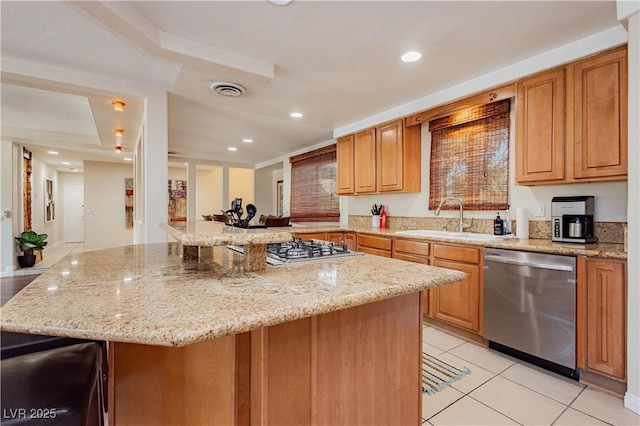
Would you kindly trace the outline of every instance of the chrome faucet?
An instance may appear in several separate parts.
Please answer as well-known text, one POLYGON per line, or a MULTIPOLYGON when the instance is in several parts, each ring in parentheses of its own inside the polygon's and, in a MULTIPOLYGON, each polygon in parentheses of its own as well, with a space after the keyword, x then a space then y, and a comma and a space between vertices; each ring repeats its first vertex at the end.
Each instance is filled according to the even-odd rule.
POLYGON ((444 198, 439 204, 439 205, 434 213, 435 216, 439 216, 442 207, 444 203, 448 200, 452 200, 458 203, 459 205, 460 216, 459 218, 458 231, 462 233, 465 228, 467 228, 471 226, 473 222, 473 217, 471 223, 467 224, 463 222, 463 205, 462 201, 458 198, 449 196, 444 198))

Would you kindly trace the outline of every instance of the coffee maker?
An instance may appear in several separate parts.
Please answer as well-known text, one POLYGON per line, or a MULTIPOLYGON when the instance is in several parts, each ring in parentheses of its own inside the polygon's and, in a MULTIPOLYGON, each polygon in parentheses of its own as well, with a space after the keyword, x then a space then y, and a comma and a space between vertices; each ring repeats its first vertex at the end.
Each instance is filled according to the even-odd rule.
POLYGON ((553 197, 551 204, 552 228, 552 241, 576 243, 593 243, 598 240, 594 235, 594 209, 595 201, 594 196, 574 196, 570 197, 553 197))

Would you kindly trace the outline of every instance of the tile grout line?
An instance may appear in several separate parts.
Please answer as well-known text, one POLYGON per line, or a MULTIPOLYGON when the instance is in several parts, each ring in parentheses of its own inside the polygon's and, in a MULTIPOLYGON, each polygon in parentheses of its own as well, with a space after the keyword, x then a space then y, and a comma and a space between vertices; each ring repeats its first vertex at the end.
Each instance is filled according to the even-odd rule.
MULTIPOLYGON (((501 412, 494 408, 488 405, 474 397, 469 393, 467 396, 482 405, 514 422, 516 424, 521 425, 523 424, 519 422, 512 418, 506 414, 501 412)), ((497 377, 499 375, 493 375, 495 376, 485 382, 477 388, 473 390, 475 390, 481 387, 497 377)))

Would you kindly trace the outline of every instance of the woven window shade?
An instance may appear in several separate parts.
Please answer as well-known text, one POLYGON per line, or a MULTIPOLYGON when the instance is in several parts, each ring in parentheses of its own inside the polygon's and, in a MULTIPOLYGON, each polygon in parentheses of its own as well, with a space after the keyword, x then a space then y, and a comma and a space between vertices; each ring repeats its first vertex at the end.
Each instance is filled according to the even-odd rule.
MULTIPOLYGON (((430 188, 429 209, 433 210, 437 208, 441 200, 448 196, 458 197, 463 202, 465 209, 476 210, 502 210, 508 208, 508 194, 509 134, 510 120, 509 115, 510 99, 470 109, 466 111, 431 121, 428 128, 432 133, 430 172, 430 188)), ((458 205, 446 203, 442 209, 457 209, 458 205)))
POLYGON ((291 211, 290 215, 292 221, 340 221, 339 197, 336 193, 336 144, 325 147, 290 158, 291 168, 291 211))

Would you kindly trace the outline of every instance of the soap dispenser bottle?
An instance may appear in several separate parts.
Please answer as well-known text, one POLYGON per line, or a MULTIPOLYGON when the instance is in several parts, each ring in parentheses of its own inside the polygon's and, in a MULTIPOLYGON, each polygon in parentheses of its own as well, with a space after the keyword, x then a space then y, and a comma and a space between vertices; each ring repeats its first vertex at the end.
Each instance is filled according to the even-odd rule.
POLYGON ((500 217, 499 212, 497 212, 497 217, 494 221, 494 235, 503 235, 504 231, 504 223, 502 219, 500 217))
POLYGON ((380 228, 384 229, 385 227, 386 229, 386 223, 387 217, 386 210, 384 205, 382 205, 381 218, 380 228))

